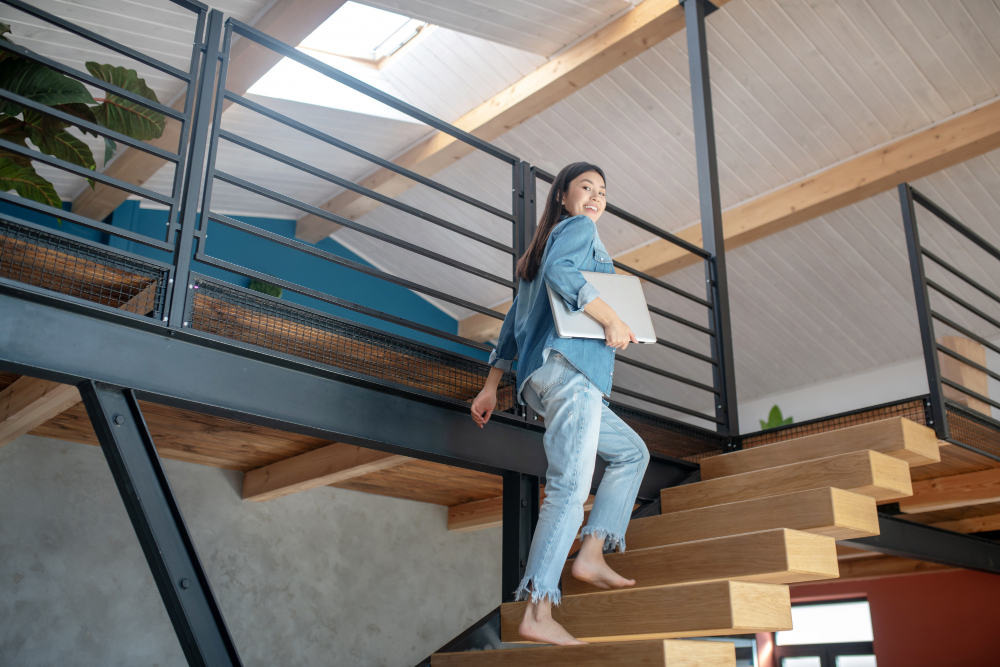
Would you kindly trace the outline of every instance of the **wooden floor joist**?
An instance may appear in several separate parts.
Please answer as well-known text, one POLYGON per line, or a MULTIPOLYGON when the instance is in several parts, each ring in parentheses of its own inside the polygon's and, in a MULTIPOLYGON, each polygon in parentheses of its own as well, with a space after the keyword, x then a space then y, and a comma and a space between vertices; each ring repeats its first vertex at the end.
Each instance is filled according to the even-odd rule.
MULTIPOLYGON (((465 503, 449 507, 448 514, 448 530, 454 532, 469 532, 482 529, 501 526, 503 522, 502 502, 504 498, 499 497, 465 503)), ((592 494, 584 504, 585 514, 593 507, 594 496, 592 494)), ((540 491, 540 502, 544 500, 544 485, 540 491)), ((586 515, 583 523, 586 524, 586 515)))
MULTIPOLYGON (((725 580, 780 584, 838 578, 838 566, 835 539, 825 536, 781 528, 772 530, 636 550, 608 555, 604 558, 611 568, 624 577, 635 579, 637 588, 725 580)), ((597 588, 574 578, 570 571, 574 561, 570 560, 565 565, 562 578, 564 595, 592 594, 602 592, 597 588)))
POLYGON ((900 557, 875 555, 868 558, 858 558, 845 561, 840 563, 840 579, 863 579, 948 571, 958 569, 952 566, 909 559, 900 557))
POLYGON ((855 539, 879 534, 875 499, 835 488, 818 488, 811 490, 677 512, 633 520, 629 523, 626 536, 629 549, 644 549, 652 547, 781 528, 788 528, 832 537, 836 539, 855 539))
POLYGON ((909 465, 904 461, 876 452, 866 450, 754 471, 687 485, 666 488, 661 491, 661 507, 664 514, 823 487, 832 487, 870 496, 879 501, 892 501, 912 495, 909 465))
MULTIPOLYGON (((587 642, 611 642, 754 633, 791 629, 790 597, 788 586, 727 581, 680 586, 610 591, 585 595, 563 596, 561 605, 552 608, 553 618, 575 637, 587 642)), ((504 603, 501 607, 501 637, 503 642, 522 642, 517 632, 527 602, 504 603)))
POLYGON ((914 514, 991 503, 1000 502, 1000 468, 980 471, 913 482, 913 496, 899 501, 901 512, 914 514))
POLYGON ((0 393, 0 447, 25 434, 79 403, 81 399, 79 392, 75 386, 52 382, 23 375, 0 393))
POLYGON ((735 646, 732 642, 714 641, 648 640, 643 641, 580 645, 564 647, 539 647, 471 652, 434 654, 431 661, 432 667, 604 667, 610 665, 619 665, 631 667, 735 667, 735 646))
POLYGON ((701 463, 701 475, 703 480, 707 480, 863 450, 873 450, 906 461, 911 467, 940 462, 940 454, 936 434, 932 429, 904 418, 894 418, 869 423, 742 450, 705 459, 701 463))
POLYGON ((333 443, 324 447, 247 472, 244 476, 243 500, 261 501, 270 500, 294 493, 336 483, 400 465, 412 461, 410 457, 385 453, 342 443, 333 443))
POLYGON ((1000 514, 987 515, 939 522, 931 524, 937 527, 959 533, 966 534, 996 531, 1000 530, 1000 514))

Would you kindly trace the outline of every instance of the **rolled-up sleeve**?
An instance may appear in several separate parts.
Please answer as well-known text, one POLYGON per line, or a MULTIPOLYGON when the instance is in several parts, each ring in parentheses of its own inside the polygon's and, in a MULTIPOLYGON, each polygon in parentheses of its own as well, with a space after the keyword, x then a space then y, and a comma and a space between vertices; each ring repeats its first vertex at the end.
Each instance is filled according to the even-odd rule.
POLYGON ((581 268, 586 266, 596 230, 594 223, 585 216, 578 216, 569 220, 560 228, 554 231, 546 262, 541 271, 546 284, 562 297, 572 312, 579 312, 589 303, 599 296, 599 292, 581 275, 581 268))
POLYGON ((490 366, 499 368, 505 372, 510 372, 514 361, 517 355, 517 346, 514 334, 514 325, 517 302, 516 296, 504 319, 495 349, 491 353, 488 362, 490 366))

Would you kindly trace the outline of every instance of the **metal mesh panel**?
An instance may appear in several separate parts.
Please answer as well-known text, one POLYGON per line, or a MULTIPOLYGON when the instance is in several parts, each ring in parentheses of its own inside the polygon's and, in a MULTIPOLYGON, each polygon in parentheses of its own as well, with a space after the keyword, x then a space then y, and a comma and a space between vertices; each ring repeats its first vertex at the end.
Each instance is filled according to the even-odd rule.
POLYGON ((896 403, 883 405, 790 426, 748 435, 742 438, 742 445, 744 449, 788 440, 891 418, 902 417, 920 424, 926 424, 926 403, 924 399, 912 399, 896 403))
POLYGON ((163 311, 168 271, 158 266, 133 258, 120 255, 111 249, 99 248, 55 234, 0 219, 0 277, 130 312, 159 319, 163 311))
POLYGON ((954 402, 946 402, 947 421, 950 438, 992 455, 1000 459, 1000 422, 954 402))
POLYGON ((643 439, 651 453, 669 456, 695 462, 701 459, 723 453, 726 438, 688 425, 634 409, 620 404, 611 404, 611 409, 643 439))
MULTIPOLYGON (((489 365, 443 352, 331 316, 327 316, 247 290, 199 278, 192 283, 195 287, 190 323, 193 329, 387 381, 428 391, 463 401, 471 401, 481 389, 490 370, 489 365)), ((516 402, 512 378, 505 375, 498 390, 498 410, 515 414, 516 402)))

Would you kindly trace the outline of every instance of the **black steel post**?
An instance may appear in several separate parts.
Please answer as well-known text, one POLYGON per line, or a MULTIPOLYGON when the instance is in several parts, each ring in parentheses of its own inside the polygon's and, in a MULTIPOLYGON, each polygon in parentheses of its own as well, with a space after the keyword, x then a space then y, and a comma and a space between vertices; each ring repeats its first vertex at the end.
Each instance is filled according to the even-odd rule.
POLYGON ((82 398, 172 623, 189 664, 193 666, 234 666, 242 664, 172 492, 134 394, 131 390, 89 381, 79 385, 82 398))
POLYGON ((539 480, 537 476, 508 471, 503 474, 502 580, 502 602, 514 601, 514 593, 524 576, 532 537, 537 522, 539 509, 539 480))
POLYGON ((929 423, 934 429, 939 439, 944 440, 948 439, 949 433, 932 317, 916 218, 912 192, 908 183, 901 183, 898 188, 911 273, 928 382, 932 418, 929 423))
POLYGON ((191 143, 189 147, 182 146, 180 150, 190 150, 181 210, 181 230, 176 244, 174 280, 168 312, 168 327, 179 328, 185 325, 185 310, 189 285, 190 266, 194 247, 195 227, 198 222, 198 203, 208 141, 208 133, 213 109, 212 105, 216 73, 219 62, 220 41, 223 27, 223 13, 218 10, 211 10, 208 21, 206 47, 199 75, 198 93, 192 120, 191 143))
POLYGON ((704 0, 683 0, 685 15, 692 99, 700 207, 702 226, 703 248, 711 254, 711 259, 706 262, 706 280, 713 307, 714 327, 717 335, 713 338, 713 352, 719 363, 714 370, 716 385, 720 392, 715 406, 717 418, 721 420, 717 430, 731 436, 738 436, 739 430, 727 278, 711 96, 709 68, 704 21, 706 10, 713 10, 714 6, 704 0))

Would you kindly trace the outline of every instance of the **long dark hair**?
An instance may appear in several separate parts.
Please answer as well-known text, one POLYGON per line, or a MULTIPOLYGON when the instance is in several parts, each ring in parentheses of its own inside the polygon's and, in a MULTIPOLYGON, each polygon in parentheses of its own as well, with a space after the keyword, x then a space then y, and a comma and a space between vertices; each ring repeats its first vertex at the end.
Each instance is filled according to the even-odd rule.
POLYGON ((532 240, 525 253, 518 262, 516 268, 516 275, 529 281, 534 280, 537 275, 548 239, 551 232, 561 219, 563 211, 562 196, 568 189, 572 181, 582 174, 591 171, 595 171, 606 181, 603 170, 594 164, 583 162, 575 162, 564 167, 556 176, 549 192, 544 210, 535 232, 532 240))

